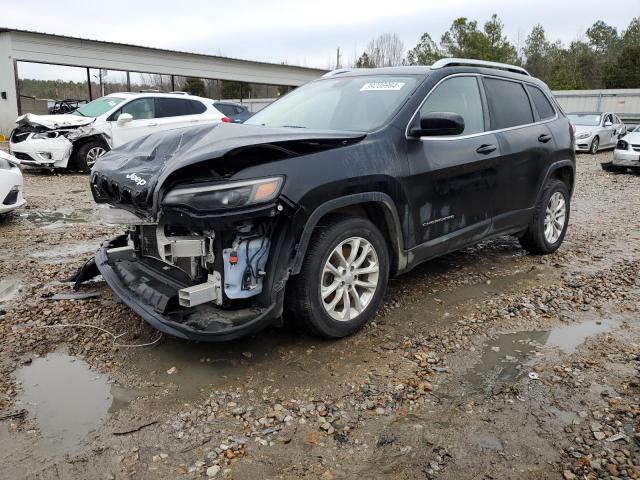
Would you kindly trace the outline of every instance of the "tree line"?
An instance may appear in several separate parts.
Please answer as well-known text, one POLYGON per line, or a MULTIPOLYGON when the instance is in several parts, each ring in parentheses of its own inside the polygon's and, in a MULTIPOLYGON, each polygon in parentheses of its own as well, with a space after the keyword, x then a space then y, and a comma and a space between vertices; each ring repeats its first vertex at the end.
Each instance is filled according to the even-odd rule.
POLYGON ((533 75, 543 80, 554 90, 576 89, 627 88, 640 88, 640 17, 633 18, 625 30, 621 31, 599 19, 587 29, 584 38, 577 39, 566 45, 559 40, 550 40, 542 25, 534 26, 522 45, 514 45, 504 33, 504 25, 497 15, 493 14, 481 27, 477 21, 462 17, 455 19, 450 27, 440 38, 438 43, 427 31, 422 35, 416 46, 404 53, 404 46, 397 33, 386 33, 370 41, 365 49, 352 66, 359 68, 406 65, 430 65, 441 58, 454 57, 493 61, 519 65, 524 67, 533 75))

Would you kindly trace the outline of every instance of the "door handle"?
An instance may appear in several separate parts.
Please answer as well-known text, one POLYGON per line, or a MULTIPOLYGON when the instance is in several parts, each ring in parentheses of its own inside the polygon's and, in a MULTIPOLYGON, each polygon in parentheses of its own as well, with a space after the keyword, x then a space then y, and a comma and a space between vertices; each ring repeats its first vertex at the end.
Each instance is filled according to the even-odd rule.
POLYGON ((546 143, 552 139, 551 135, 546 134, 542 134, 538 137, 538 141, 544 143, 546 143))
POLYGON ((484 144, 482 145, 476 149, 476 152, 482 154, 488 154, 496 150, 497 149, 496 145, 490 144, 484 144))

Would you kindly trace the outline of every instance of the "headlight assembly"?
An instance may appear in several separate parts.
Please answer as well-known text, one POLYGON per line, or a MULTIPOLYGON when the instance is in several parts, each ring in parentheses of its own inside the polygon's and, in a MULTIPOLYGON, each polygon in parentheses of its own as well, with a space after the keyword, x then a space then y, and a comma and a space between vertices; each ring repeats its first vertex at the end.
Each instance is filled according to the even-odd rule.
POLYGON ((578 139, 583 139, 588 138, 591 134, 587 132, 585 132, 577 134, 575 138, 578 139))
POLYGON ((61 136, 66 136, 69 132, 65 130, 65 131, 54 130, 52 131, 48 131, 44 132, 36 133, 33 134, 32 139, 53 139, 57 138, 61 136))
POLYGON ((194 210, 205 211, 228 209, 245 207, 269 202, 276 198, 280 191, 283 183, 283 177, 266 178, 209 185, 178 187, 169 191, 162 202, 162 206, 175 207, 186 207, 194 210))

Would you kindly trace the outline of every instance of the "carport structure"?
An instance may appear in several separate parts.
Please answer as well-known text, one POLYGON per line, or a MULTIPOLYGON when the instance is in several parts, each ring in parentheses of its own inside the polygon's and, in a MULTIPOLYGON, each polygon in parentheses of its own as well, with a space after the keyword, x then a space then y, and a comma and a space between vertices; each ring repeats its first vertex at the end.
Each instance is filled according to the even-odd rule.
POLYGON ((35 64, 65 67, 78 67, 86 70, 87 100, 95 98, 104 92, 103 72, 110 71, 120 73, 121 85, 128 90, 132 88, 131 75, 152 75, 160 79, 165 90, 176 90, 176 78, 192 77, 220 81, 230 81, 286 87, 299 86, 322 75, 324 70, 295 66, 237 59, 93 40, 21 30, 0 27, 0 133, 7 135, 13 128, 16 117, 22 112, 18 71, 21 64, 35 64), (92 84, 99 86, 92 92, 92 84))

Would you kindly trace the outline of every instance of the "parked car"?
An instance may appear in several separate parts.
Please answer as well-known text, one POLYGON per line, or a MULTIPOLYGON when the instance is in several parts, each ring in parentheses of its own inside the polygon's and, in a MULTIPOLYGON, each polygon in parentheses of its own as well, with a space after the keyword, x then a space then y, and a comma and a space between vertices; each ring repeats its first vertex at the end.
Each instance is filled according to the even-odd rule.
POLYGON ((515 235, 530 254, 548 254, 559 248, 567 231, 575 168, 573 128, 545 84, 517 66, 447 58, 427 67, 338 70, 299 88, 266 107, 242 125, 227 123, 211 128, 182 129, 152 135, 109 152, 95 164, 90 182, 95 201, 123 211, 122 220, 129 225, 125 233, 103 244, 94 261, 78 274, 78 282, 99 273, 120 298, 155 328, 178 337, 201 340, 228 340, 254 331, 279 320, 285 311, 321 336, 335 338, 351 334, 371 318, 382 301, 389 277, 404 273, 427 260, 496 236, 515 235))
POLYGON ((100 98, 80 107, 71 114, 41 116, 29 114, 17 118, 17 126, 10 136, 10 150, 24 165, 57 168, 73 167, 88 173, 97 159, 111 149, 148 134, 186 126, 213 125, 221 122, 224 115, 214 108, 210 99, 195 96, 155 93, 114 93, 100 98))
POLYGON ((0 198, 2 201, 0 204, 0 214, 5 214, 14 210, 20 207, 26 203, 23 197, 23 179, 18 160, 14 157, 0 150, 0 198))
POLYGON ((624 172, 630 169, 640 174, 640 126, 637 126, 625 136, 619 140, 614 151, 613 161, 600 164, 603 170, 614 172, 624 172))
POLYGON ((568 114, 568 119, 576 126, 575 140, 576 138, 575 150, 578 152, 588 152, 595 155, 600 149, 612 148, 616 146, 619 137, 626 133, 626 127, 622 121, 616 114, 609 112, 601 113, 574 113, 568 114))
POLYGON ((253 115, 246 106, 240 103, 227 101, 214 101, 214 107, 225 115, 230 118, 233 123, 242 123, 253 115))
POLYGON ((48 113, 51 115, 71 113, 78 109, 82 105, 87 103, 87 100, 66 99, 64 100, 56 101, 52 106, 48 108, 48 113))

